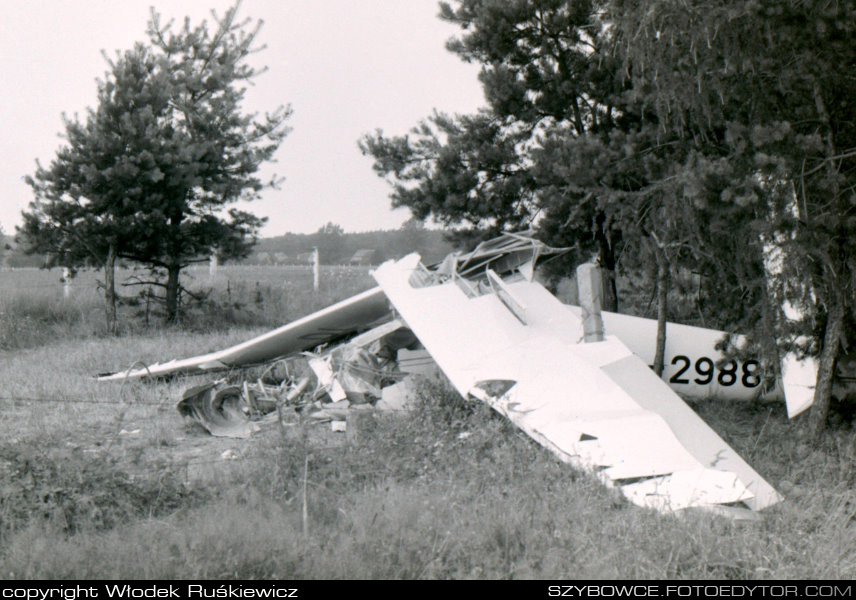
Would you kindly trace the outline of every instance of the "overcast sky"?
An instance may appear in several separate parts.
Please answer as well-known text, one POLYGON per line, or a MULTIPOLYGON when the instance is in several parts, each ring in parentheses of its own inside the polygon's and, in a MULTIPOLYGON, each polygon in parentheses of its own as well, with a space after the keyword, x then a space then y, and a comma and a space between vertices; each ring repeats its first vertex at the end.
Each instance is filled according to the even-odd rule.
MULTIPOLYGON (((257 215, 270 217, 262 236, 314 231, 329 221, 340 224, 347 232, 396 227, 410 216, 407 210, 390 211, 389 186, 373 173, 371 159, 360 154, 357 138, 380 127, 386 134, 403 134, 434 110, 468 114, 484 104, 475 66, 466 64, 445 49, 444 42, 459 30, 437 18, 438 0, 244 0, 239 14, 265 21, 258 40, 268 48, 253 57, 253 65, 269 67, 247 94, 245 109, 262 112, 290 103, 294 112, 288 124, 293 128, 277 152, 277 163, 261 171, 264 176, 275 173, 286 178, 279 190, 265 190, 262 200, 247 205, 257 215)), ((144 39, 150 6, 179 22, 189 15, 194 24, 209 17, 212 7, 221 14, 234 2, 220 0, 2 0, 0 46, 0 125, 2 132, 0 227, 9 235, 21 221, 20 213, 32 199, 32 192, 22 179, 35 170, 35 159, 48 166, 61 143, 62 113, 83 115, 96 101, 96 79, 104 76, 107 66, 100 51, 123 50, 144 39)))

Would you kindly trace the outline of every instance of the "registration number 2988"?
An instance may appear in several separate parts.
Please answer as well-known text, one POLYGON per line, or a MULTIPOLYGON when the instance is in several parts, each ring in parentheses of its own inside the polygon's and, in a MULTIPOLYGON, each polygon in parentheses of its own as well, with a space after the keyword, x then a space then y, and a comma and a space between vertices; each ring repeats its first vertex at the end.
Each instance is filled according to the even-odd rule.
POLYGON ((759 363, 755 360, 747 360, 741 364, 734 360, 730 360, 720 368, 716 367, 715 361, 707 357, 702 357, 696 360, 694 364, 689 357, 682 355, 677 355, 672 358, 671 365, 678 365, 678 370, 669 379, 670 384, 687 384, 694 383, 700 385, 708 385, 714 382, 726 387, 734 385, 739 381, 745 388, 753 388, 760 385, 759 363))

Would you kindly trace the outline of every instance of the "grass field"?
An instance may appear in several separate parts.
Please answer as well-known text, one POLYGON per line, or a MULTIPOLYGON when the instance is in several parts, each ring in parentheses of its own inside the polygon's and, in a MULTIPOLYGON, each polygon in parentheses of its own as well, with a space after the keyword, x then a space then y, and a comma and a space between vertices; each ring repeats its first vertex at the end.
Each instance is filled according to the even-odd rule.
MULTIPOLYGON (((372 285, 366 271, 325 272, 319 294, 312 294, 310 272, 266 268, 220 272, 226 279, 213 282, 210 304, 189 310, 181 327, 161 327, 152 315, 146 328, 141 305, 123 305, 121 336, 106 336, 95 291, 87 300, 85 284, 65 301, 58 282, 28 291, 22 281, 50 283, 56 272, 1 272, 0 364, 0 578, 23 578, 716 578, 739 579, 848 578, 856 577, 856 442, 851 431, 831 431, 822 449, 803 444, 800 425, 788 424, 782 407, 710 402, 693 406, 749 463, 787 496, 785 502, 764 512, 759 522, 739 523, 701 513, 672 518, 634 507, 584 474, 575 472, 489 410, 463 401, 440 382, 423 384, 414 413, 381 415, 357 440, 290 419, 281 427, 271 424, 247 441, 213 438, 197 426, 183 422, 174 407, 183 389, 201 381, 197 376, 152 384, 96 383, 92 374, 125 367, 136 361, 162 360, 224 347, 372 285)), ((200 287, 208 272, 194 273, 200 287)))
MULTIPOLYGON (((177 326, 183 330, 198 332, 219 331, 231 327, 274 327, 374 286, 367 267, 323 266, 318 293, 313 291, 312 268, 301 266, 271 266, 267 267, 224 265, 219 267, 215 277, 211 278, 207 266, 185 269, 181 284, 205 300, 199 303, 187 295, 177 326)), ((0 351, 34 347, 56 340, 105 336, 108 332, 102 291, 97 284, 104 278, 101 272, 83 271, 71 280, 66 297, 59 269, 9 269, 0 271, 0 351)), ((120 269, 117 273, 117 292, 122 299, 119 306, 119 327, 121 336, 163 329, 163 306, 153 297, 162 292, 148 286, 122 285, 118 282, 133 282, 134 272, 120 269)), ((146 279, 145 272, 135 274, 146 279)))

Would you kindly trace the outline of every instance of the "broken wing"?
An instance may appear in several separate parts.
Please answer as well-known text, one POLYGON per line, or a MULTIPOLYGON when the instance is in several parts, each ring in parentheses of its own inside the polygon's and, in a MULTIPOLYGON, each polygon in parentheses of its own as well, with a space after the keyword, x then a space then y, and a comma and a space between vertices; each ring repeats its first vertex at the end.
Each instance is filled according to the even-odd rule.
POLYGON ((501 290, 519 307, 512 312, 509 300, 494 291, 475 296, 454 279, 439 284, 415 287, 421 267, 418 255, 412 254, 398 261, 385 263, 373 273, 388 299, 462 396, 482 399, 563 460, 594 471, 602 480, 619 488, 632 502, 664 511, 741 504, 756 511, 779 501, 781 497, 632 352, 614 336, 597 343, 581 344, 581 321, 537 282, 507 281, 501 290))

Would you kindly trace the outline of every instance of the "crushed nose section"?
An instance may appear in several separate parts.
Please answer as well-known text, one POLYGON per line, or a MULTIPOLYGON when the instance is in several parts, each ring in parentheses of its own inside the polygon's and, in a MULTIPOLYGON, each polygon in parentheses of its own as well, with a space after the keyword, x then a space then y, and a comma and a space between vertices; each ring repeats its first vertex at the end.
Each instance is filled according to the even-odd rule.
POLYGON ((198 422, 214 436, 246 437, 259 428, 256 423, 277 410, 281 419, 284 409, 316 421, 344 421, 349 415, 350 408, 403 408, 405 401, 394 397, 395 393, 402 394, 407 386, 401 385, 392 393, 385 390, 404 382, 408 373, 399 368, 398 351, 418 345, 418 339, 398 320, 392 320, 354 337, 349 342, 317 354, 306 352, 280 360, 272 364, 252 384, 245 380, 240 387, 214 383, 187 389, 177 408, 181 414, 198 422), (380 402, 386 396, 388 403, 380 402))

